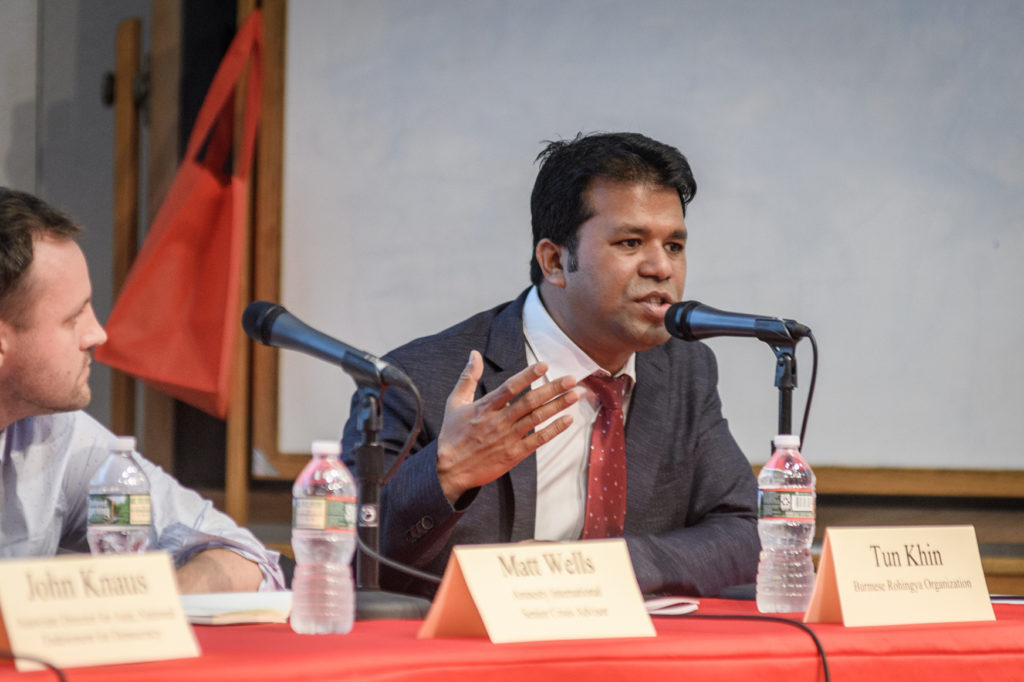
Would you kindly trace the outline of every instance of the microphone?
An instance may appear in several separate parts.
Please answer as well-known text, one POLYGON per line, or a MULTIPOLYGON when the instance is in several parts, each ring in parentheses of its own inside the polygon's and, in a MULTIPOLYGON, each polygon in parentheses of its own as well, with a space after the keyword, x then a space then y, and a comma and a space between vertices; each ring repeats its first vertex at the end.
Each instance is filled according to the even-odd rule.
POLYGON ((247 335, 254 340, 264 345, 298 351, 339 366, 359 384, 372 386, 391 385, 411 387, 411 380, 402 370, 370 354, 352 347, 310 327, 290 313, 281 305, 263 301, 256 301, 249 304, 242 313, 242 325, 247 335))
POLYGON ((812 332, 809 328, 793 320, 774 317, 744 314, 722 311, 695 301, 688 301, 672 304, 665 315, 665 325, 670 334, 687 341, 693 341, 710 337, 725 336, 755 337, 770 344, 792 345, 812 332))

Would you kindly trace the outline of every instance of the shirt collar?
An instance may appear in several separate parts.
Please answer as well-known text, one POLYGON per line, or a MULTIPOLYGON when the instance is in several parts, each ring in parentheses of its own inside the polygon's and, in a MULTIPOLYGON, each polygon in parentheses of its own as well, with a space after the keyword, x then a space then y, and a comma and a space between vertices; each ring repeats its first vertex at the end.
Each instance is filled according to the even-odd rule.
MULTIPOLYGON (((537 286, 532 286, 528 294, 523 309, 523 329, 526 341, 537 360, 548 364, 548 377, 572 376, 579 381, 594 373, 607 373, 566 335, 549 314, 540 298, 537 286)), ((631 378, 630 386, 636 383, 635 364, 635 353, 631 353, 624 367, 614 376, 627 375, 631 378)))

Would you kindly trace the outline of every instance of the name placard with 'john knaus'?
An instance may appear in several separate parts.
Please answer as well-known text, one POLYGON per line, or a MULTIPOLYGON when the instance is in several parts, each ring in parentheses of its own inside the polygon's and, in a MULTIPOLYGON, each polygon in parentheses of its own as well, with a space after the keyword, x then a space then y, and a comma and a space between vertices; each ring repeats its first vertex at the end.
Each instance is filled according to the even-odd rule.
MULTIPOLYGON (((199 656, 199 649, 192 629, 186 620, 179 596, 171 559, 166 552, 151 552, 143 554, 65 555, 51 558, 0 560, 0 645, 19 655, 41 658, 60 667, 99 665, 199 656)), ((19 670, 39 669, 39 665, 23 659, 15 659, 19 670)))

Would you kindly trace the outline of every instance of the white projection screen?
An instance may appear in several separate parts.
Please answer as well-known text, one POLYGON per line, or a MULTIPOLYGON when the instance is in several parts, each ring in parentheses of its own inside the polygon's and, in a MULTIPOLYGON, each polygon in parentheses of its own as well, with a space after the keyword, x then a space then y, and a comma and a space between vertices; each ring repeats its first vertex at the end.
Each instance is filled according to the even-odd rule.
MULTIPOLYGON (((820 366, 805 451, 815 465, 1022 470, 1024 434, 1024 139, 1024 7, 1021 3, 869 0, 864 2, 592 0, 293 0, 288 7, 281 303, 308 324, 375 355, 514 297, 527 286, 531 245, 529 198, 543 141, 596 131, 636 130, 679 147, 693 165, 699 191, 687 214, 689 270, 685 296, 722 309, 794 318, 813 328, 820 347, 820 366)), ((733 432, 753 464, 765 461, 778 416, 774 354, 756 339, 710 339, 719 361, 722 399, 733 432)), ((355 385, 339 368, 286 351, 280 356, 279 449, 306 454, 312 439, 339 437, 355 385)), ((798 387, 794 394, 794 426, 798 428, 811 379, 811 346, 804 340, 798 346, 798 387)))

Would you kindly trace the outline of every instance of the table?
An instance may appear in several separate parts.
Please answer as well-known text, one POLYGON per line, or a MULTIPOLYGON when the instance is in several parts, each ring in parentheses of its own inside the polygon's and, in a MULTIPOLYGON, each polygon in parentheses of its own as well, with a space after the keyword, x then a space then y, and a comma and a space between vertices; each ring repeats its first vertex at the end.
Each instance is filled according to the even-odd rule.
MULTIPOLYGON (((325 682, 337 680, 443 682, 465 679, 505 682, 575 682, 579 680, 642 682, 649 680, 776 680, 813 682, 824 679, 816 647, 809 636, 792 625, 736 620, 702 620, 686 616, 653 618, 658 637, 494 645, 485 639, 416 639, 420 621, 360 621, 349 635, 305 636, 295 635, 286 624, 195 627, 203 654, 201 658, 65 670, 69 682, 227 682, 235 680, 325 682)), ((996 622, 848 628, 835 624, 812 624, 826 652, 834 682, 870 681, 931 682, 976 680, 990 682, 1024 679, 1024 605, 995 604, 996 622)), ((699 614, 752 616, 758 614, 753 602, 704 598, 699 614)), ((10 663, 1 663, 0 679, 27 682, 55 679, 51 672, 16 673, 10 663)))

